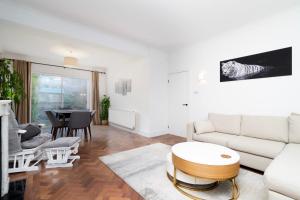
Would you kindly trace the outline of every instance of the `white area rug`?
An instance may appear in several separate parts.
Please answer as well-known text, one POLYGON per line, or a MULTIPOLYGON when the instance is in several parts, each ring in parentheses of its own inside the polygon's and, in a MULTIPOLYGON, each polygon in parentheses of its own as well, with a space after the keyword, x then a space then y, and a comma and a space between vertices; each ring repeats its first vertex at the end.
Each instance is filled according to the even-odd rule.
MULTIPOLYGON (((147 200, 179 200, 188 199, 173 187, 172 183, 169 180, 166 175, 166 168, 165 166, 167 153, 170 152, 170 146, 158 143, 142 147, 101 157, 100 160, 102 161, 118 175, 128 184, 143 197, 147 200)), ((240 189, 240 194, 239 199, 244 200, 263 200, 267 199, 267 193, 263 181, 263 176, 241 168, 237 181, 240 189)), ((231 185, 229 181, 222 183, 216 188, 210 191, 204 192, 193 192, 193 194, 199 195, 199 197, 212 200, 219 200, 228 199, 231 195, 231 185)))

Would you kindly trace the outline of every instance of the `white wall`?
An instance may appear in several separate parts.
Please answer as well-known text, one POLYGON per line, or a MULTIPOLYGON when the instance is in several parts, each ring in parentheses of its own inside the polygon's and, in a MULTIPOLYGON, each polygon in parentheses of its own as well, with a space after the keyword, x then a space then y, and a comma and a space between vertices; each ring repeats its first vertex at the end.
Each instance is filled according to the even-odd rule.
POLYGON ((291 111, 300 112, 300 26, 300 8, 298 7, 259 21, 244 26, 229 32, 221 33, 207 41, 188 46, 182 49, 172 51, 170 54, 170 65, 169 72, 173 72, 183 70, 189 70, 190 76, 190 92, 189 96, 190 100, 190 120, 201 119, 207 118, 207 112, 271 115, 288 115, 291 111), (227 82, 220 82, 219 67, 219 62, 223 60, 245 56, 286 47, 293 46, 293 75, 291 76, 269 78, 227 82), (208 83, 200 85, 198 79, 199 72, 206 72, 205 78, 208 83))
POLYGON ((107 83, 108 94, 111 98, 111 102, 112 108, 133 111, 137 112, 137 120, 136 129, 133 131, 149 137, 167 133, 167 71, 168 73, 167 57, 165 53, 154 49, 149 49, 149 53, 148 56, 130 60, 126 63, 116 66, 112 66, 107 69, 107 83), (132 79, 132 92, 127 94, 126 96, 123 96, 114 92, 114 86, 115 82, 123 78, 132 79))

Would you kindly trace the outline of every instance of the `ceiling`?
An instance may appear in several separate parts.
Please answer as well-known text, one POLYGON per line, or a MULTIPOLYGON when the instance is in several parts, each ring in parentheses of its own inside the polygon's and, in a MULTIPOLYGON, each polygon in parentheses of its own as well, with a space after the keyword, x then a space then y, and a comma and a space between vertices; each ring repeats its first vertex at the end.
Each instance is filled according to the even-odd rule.
POLYGON ((64 56, 69 56, 76 57, 79 61, 79 66, 86 68, 104 69, 108 66, 121 66, 125 63, 131 62, 141 58, 115 50, 98 45, 96 45, 49 32, 36 29, 30 27, 1 20, 0 21, 0 49, 5 57, 10 57, 22 59, 28 59, 32 61, 63 65, 63 60, 64 56))
POLYGON ((98 30, 124 37, 161 48, 170 48, 208 38, 212 35, 217 34, 276 13, 299 4, 300 0, 85 0, 50 0, 46 1, 36 0, 13 0, 15 3, 24 5, 45 13, 89 26, 98 30))

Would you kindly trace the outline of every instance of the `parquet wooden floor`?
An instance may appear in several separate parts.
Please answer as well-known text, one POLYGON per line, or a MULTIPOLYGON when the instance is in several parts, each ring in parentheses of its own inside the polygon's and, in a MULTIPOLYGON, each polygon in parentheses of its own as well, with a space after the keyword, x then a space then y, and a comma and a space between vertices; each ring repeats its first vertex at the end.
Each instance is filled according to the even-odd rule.
POLYGON ((27 178, 27 181, 25 195, 25 200, 110 200, 138 200, 143 198, 98 159, 98 157, 146 145, 153 143, 160 142, 171 145, 184 141, 186 139, 169 134, 152 138, 144 137, 140 135, 131 133, 112 127, 94 126, 92 129, 92 141, 86 141, 82 140, 79 150, 80 160, 75 162, 73 168, 69 168, 45 169, 42 163, 40 171, 14 174, 10 175, 11 181, 27 178))

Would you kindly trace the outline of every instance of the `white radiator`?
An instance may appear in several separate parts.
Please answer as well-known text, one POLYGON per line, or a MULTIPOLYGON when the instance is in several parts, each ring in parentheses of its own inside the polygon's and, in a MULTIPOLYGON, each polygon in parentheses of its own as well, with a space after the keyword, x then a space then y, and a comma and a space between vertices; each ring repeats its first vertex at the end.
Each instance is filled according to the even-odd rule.
POLYGON ((109 122, 116 125, 127 128, 131 129, 135 129, 136 119, 136 114, 134 111, 130 111, 118 109, 109 109, 109 122))

